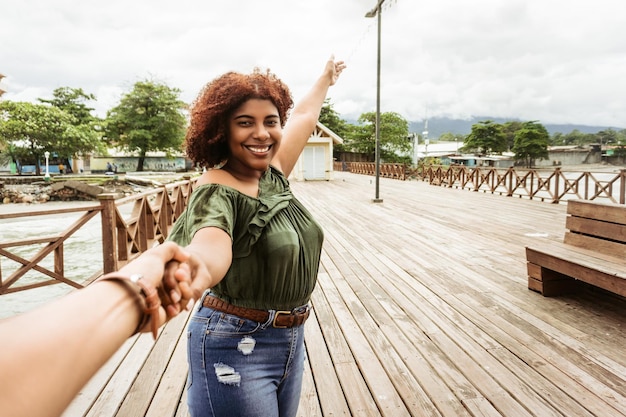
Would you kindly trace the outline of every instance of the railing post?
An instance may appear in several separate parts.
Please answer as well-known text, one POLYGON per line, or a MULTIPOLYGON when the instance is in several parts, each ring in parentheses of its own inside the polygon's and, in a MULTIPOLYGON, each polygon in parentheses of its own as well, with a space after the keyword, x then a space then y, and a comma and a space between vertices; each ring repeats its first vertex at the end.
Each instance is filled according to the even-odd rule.
POLYGON ((505 181, 504 181, 507 191, 507 196, 509 197, 513 196, 513 177, 516 171, 512 168, 514 167, 509 167, 505 175, 505 181))
POLYGON ((473 190, 474 192, 478 192, 479 190, 479 181, 480 169, 479 167, 475 167, 473 171, 474 176, 473 181, 474 179, 473 190))
POLYGON ((116 213, 115 194, 105 193, 98 195, 102 208, 101 216, 102 236, 103 262, 103 270, 104 274, 116 271, 118 268, 118 258, 116 252, 117 245, 116 236, 116 223, 115 225, 116 213))
POLYGON ((560 189, 559 184, 560 184, 561 172, 560 167, 556 167, 554 173, 555 182, 554 197, 552 203, 554 204, 558 204, 560 199, 559 198, 560 189))
MULTIPOLYGON (((167 239, 169 225, 173 223, 173 211, 172 207, 173 205, 169 197, 168 190, 166 185, 162 185, 161 190, 162 194, 161 199, 158 222, 160 231, 163 239, 167 239)), ((187 181, 189 178, 187 176, 187 181)))
POLYGON ((64 276, 64 257, 63 250, 64 246, 65 245, 61 244, 55 249, 54 254, 54 268, 55 274, 57 274, 60 276, 64 276))
POLYGON ((620 169, 619 172, 619 203, 622 204, 626 204, 626 169, 620 169))

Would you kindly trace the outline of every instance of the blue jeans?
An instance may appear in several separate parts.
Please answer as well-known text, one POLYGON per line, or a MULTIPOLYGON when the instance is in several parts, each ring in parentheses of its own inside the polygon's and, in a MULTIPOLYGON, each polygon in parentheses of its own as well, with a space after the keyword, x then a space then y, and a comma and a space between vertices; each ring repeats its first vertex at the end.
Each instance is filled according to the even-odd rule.
POLYGON ((199 302, 199 307, 191 319, 188 328, 188 351, 189 373, 187 384, 189 413, 194 417, 296 417, 300 396, 304 363, 304 326, 289 328, 273 328, 274 311, 270 311, 270 317, 266 323, 260 323, 217 311, 203 306, 199 302))

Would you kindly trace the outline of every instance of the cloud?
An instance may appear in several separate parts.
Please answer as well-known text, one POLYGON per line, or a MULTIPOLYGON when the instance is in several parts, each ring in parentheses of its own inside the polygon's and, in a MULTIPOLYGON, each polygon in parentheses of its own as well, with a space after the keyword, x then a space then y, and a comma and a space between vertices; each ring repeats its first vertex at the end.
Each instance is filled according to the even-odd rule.
MULTIPOLYGON (((0 87, 8 91, 2 99, 32 101, 49 97, 55 88, 65 86, 80 88, 97 96, 96 111, 103 116, 136 81, 152 77, 182 90, 181 99, 191 102, 205 83, 227 70, 249 71, 256 66, 270 68, 288 83, 296 99, 305 93, 332 52, 350 65, 339 82, 328 94, 335 108, 344 117, 353 118, 376 108, 377 20, 365 18, 365 13, 376 5, 376 0, 325 0, 307 1, 285 0, 202 2, 195 0, 164 1, 154 0, 83 2, 76 0, 5 0, 0 18, 0 72, 7 76, 0 87)), ((494 0, 418 2, 407 0, 385 0, 381 17, 381 110, 396 112, 413 121, 439 116, 463 117, 492 116, 537 120, 546 123, 570 123, 626 127, 625 78, 622 73, 626 58, 626 37, 621 0, 596 0, 591 6, 564 0, 494 0)))

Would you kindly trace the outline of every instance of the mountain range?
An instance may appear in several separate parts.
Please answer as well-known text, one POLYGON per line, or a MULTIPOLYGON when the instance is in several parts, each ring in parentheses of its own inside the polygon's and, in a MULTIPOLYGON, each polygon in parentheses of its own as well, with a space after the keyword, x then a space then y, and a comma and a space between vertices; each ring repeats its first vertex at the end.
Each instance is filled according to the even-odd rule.
MULTIPOLYGON (((470 119, 453 119, 441 117, 428 118, 428 137, 433 138, 438 138, 441 134, 449 132, 453 134, 459 134, 466 135, 470 133, 472 125, 487 120, 502 124, 511 121, 522 121, 495 117, 474 117, 470 119)), ((622 127, 600 126, 595 126, 572 124, 543 124, 550 134, 559 133, 566 134, 576 130, 582 133, 596 133, 600 131, 610 129, 618 131, 626 129, 622 127)), ((409 131, 422 134, 424 130, 424 120, 420 121, 409 121, 409 131)))

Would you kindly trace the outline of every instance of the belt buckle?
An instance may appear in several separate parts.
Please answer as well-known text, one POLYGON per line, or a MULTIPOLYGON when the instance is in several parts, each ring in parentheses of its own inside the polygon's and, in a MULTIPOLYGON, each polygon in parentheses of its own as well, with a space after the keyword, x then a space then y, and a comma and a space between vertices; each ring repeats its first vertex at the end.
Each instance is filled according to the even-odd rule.
POLYGON ((290 311, 283 311, 277 310, 276 312, 275 310, 274 320, 273 318, 272 326, 275 328, 282 328, 284 329, 289 327, 287 326, 279 326, 276 322, 277 318, 281 315, 290 315, 293 313, 290 311))

